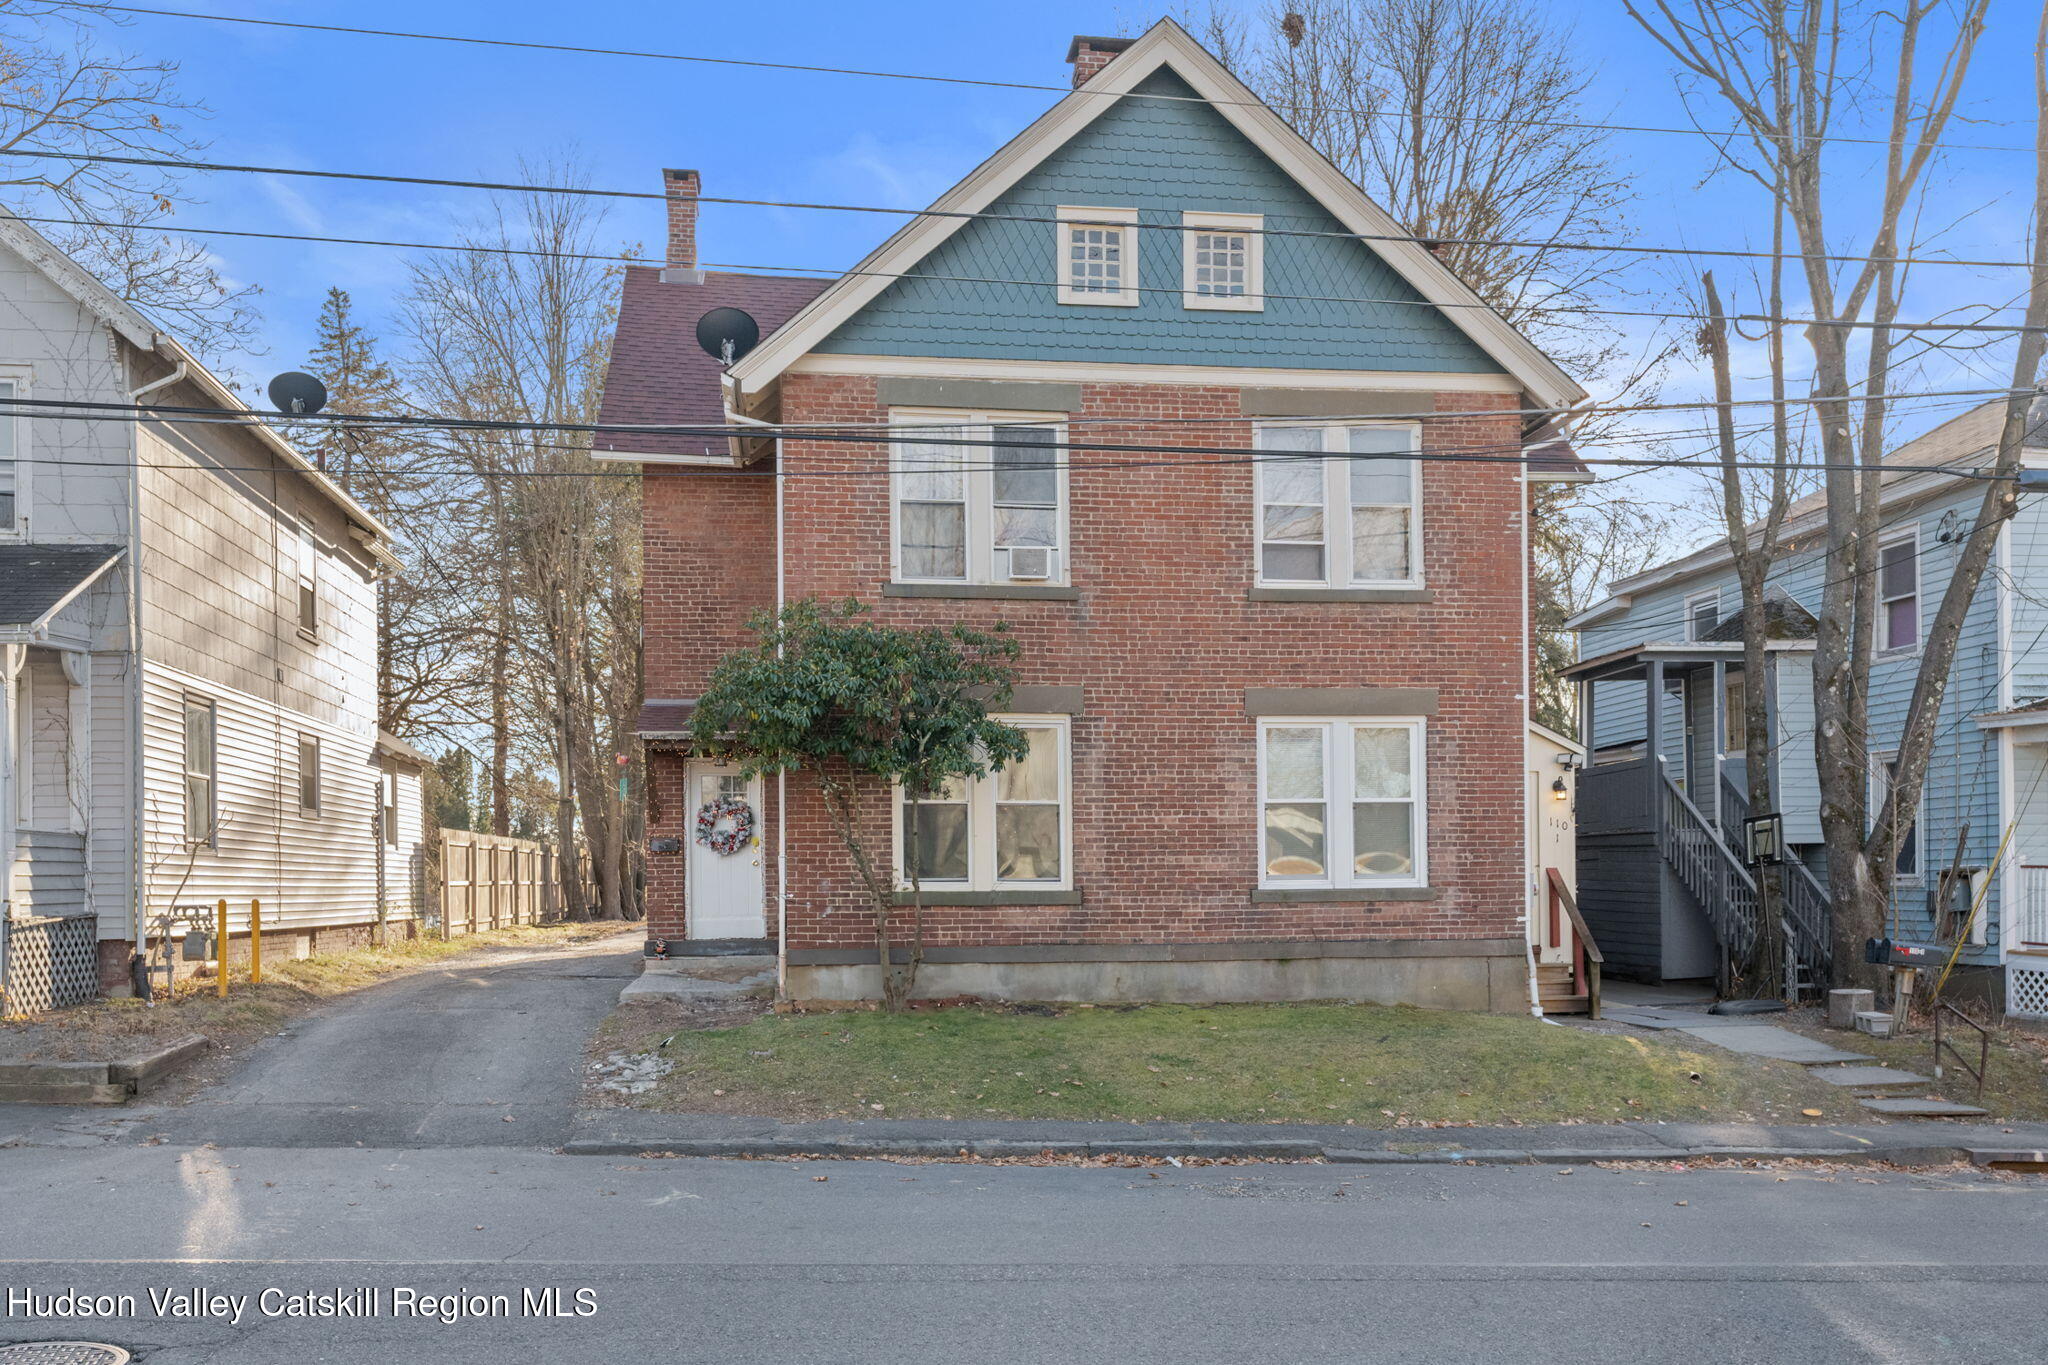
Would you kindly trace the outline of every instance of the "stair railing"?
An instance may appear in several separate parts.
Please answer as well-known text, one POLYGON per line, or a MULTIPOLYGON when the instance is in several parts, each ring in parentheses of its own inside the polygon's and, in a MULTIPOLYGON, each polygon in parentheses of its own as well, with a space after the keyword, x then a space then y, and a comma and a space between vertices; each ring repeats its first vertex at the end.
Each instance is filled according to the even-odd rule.
POLYGON ((1705 817, 1663 769, 1660 763, 1662 817, 1658 827, 1658 843, 1664 860, 1703 909, 1721 945, 1738 960, 1745 959, 1754 947, 1759 904, 1756 884, 1744 866, 1726 846, 1705 817))
POLYGON ((1577 906, 1575 897, 1559 869, 1546 868, 1551 944, 1564 947, 1560 910, 1570 919, 1572 950, 1569 959, 1573 974, 1572 995, 1585 995, 1588 1005, 1588 1017, 1595 1020, 1601 1019, 1601 978, 1604 956, 1577 906))

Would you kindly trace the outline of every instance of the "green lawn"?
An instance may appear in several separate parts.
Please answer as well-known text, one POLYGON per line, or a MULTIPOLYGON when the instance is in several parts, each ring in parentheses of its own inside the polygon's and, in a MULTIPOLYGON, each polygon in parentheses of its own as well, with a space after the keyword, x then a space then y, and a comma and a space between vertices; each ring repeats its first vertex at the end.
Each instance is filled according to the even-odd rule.
POLYGON ((867 1012, 764 1016, 735 1028, 650 1028, 661 1016, 622 1009, 608 1033, 619 1046, 657 1050, 676 1066, 640 1103, 677 1112, 738 1112, 800 1118, 835 1116, 1146 1119, 1350 1123, 1378 1127, 1433 1121, 1480 1123, 1722 1118, 1798 1122, 1804 1106, 1840 1122, 1854 1110, 1791 1064, 1743 1061, 1717 1049, 1594 1033, 1528 1019, 1377 1006, 1318 1004, 1005 1009, 961 1008, 894 1016, 867 1012))

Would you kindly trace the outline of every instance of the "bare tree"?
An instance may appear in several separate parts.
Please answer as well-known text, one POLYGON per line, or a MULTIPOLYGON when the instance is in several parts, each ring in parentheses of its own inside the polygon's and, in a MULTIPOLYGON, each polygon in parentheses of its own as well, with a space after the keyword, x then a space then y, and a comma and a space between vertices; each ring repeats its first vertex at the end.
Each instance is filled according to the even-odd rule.
POLYGON ((204 147, 184 132, 180 121, 204 112, 175 91, 176 64, 127 54, 107 44, 105 30, 121 18, 84 6, 41 0, 0 0, 0 190, 54 242, 131 303, 157 316, 201 354, 250 344, 256 337, 255 286, 226 279, 205 246, 164 234, 161 226, 185 197, 173 171, 103 159, 111 157, 185 159, 204 147))
MULTIPOLYGON (((1722 152, 1729 167, 1757 183, 1787 220, 1812 323, 1805 328, 1824 494, 1828 562, 1814 660, 1815 740, 1838 977, 1868 981, 1874 974, 1861 965, 1861 940, 1881 933, 1893 885, 1896 847, 1917 808, 1964 617, 2018 494, 2011 478, 1993 480, 1928 631, 1885 799, 1871 818, 1868 736, 1870 664, 1876 635, 1876 546, 1886 429, 1893 394, 1901 266, 1913 217, 1984 28, 1987 0, 1949 6, 1918 0, 1894 10, 1847 0, 1627 0, 1628 12, 1674 56, 1689 77, 1688 91, 1735 124, 1722 152), (1840 124, 1862 109, 1871 111, 1887 145, 1879 174, 1843 179, 1828 175, 1829 142, 1840 124)), ((2026 324, 2013 349, 2010 396, 1994 468, 2001 475, 2014 472, 2039 371, 2048 289, 2042 219, 2048 195, 2048 150, 2039 126, 2048 102, 2042 77, 2044 26, 2036 42, 2037 156, 2032 257, 2026 324)))
POLYGON ((1575 58, 1571 31, 1516 0, 1279 0, 1255 19, 1215 7, 1196 25, 1228 64, 1310 142, 1417 236, 1442 241, 1439 256, 1489 303, 1582 374, 1603 370, 1623 353, 1611 327, 1585 312, 1594 300, 1619 291, 1621 258, 1562 245, 1620 242, 1629 186, 1613 161, 1609 135, 1585 109, 1592 71, 1575 58))
MULTIPOLYGON (((465 466, 477 489, 469 508, 477 649, 485 658, 494 829, 506 822, 519 721, 526 718, 558 787, 555 831, 565 871, 564 893, 572 918, 590 913, 574 871, 578 841, 587 844, 601 917, 633 914, 636 856, 631 793, 640 780, 630 728, 639 679, 637 494, 631 481, 588 458, 588 435, 572 429, 596 418, 621 272, 591 258, 602 216, 586 200, 535 194, 504 202, 462 237, 482 250, 416 262, 403 320, 413 349, 409 372, 417 400, 434 411, 507 427, 456 432, 445 454, 465 466), (540 255, 509 255, 503 248, 538 250, 540 255)), ((577 183, 581 172, 569 166, 533 166, 526 174, 544 183, 577 183)))

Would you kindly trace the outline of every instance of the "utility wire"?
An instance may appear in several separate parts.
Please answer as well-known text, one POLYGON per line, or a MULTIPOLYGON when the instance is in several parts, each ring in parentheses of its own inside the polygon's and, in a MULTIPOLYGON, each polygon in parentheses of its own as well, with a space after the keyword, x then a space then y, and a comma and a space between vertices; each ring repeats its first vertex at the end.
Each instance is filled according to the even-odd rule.
MULTIPOLYGON (((1374 455, 1308 453, 1223 446, 1180 446, 1130 443, 1050 442, 1021 447, 1015 442, 900 433, 812 432, 789 437, 830 444, 915 444, 1039 451, 1058 450, 1200 457, 1137 461, 1048 461, 1024 467, 1097 470, 1189 467, 1296 462, 1305 459, 1397 459, 1421 463, 1531 465, 1539 459, 1523 443, 1490 449, 1514 452, 1490 454, 1487 447, 1374 455)), ((25 414, 42 421, 116 422, 247 427, 305 422, 307 416, 214 410, 140 408, 113 412, 55 412, 40 410, 25 414)), ((461 432, 587 431, 611 429, 568 424, 484 423, 469 419, 422 419, 408 422, 412 429, 443 429, 461 432)), ((856 468, 791 471, 706 467, 705 473, 766 477, 890 475, 896 471, 884 462, 856 468)), ((1694 468, 1707 471, 1729 467, 1717 457, 1699 461, 1580 457, 1584 465, 1626 468, 1694 468)), ((1787 463, 1759 460, 1735 462, 1734 468, 1866 472, 1861 464, 1787 463)), ((639 469, 612 471, 503 471, 515 477, 642 477, 639 469)), ((1987 470, 1943 467, 1909 467, 1911 472, 1975 481, 2008 479, 1987 470)), ((98 462, 24 456, 23 462, 33 463, 180 468, 184 465, 145 466, 135 462, 98 462)), ((33 402, 65 407, 62 400, 0 399, 0 413, 8 404, 33 402)), ((969 466, 963 462, 956 468, 1016 469, 1017 463, 969 466)), ((756 436, 768 434, 758 429, 741 429, 727 434, 756 436)), ((123 407, 119 405, 78 404, 83 407, 123 407)))
MULTIPOLYGON (((81 227, 146 230, 170 235, 196 235, 570 260, 661 269, 664 263, 624 256, 462 243, 437 243, 351 238, 309 234, 193 227, 169 223, 131 224, 114 221, 14 214, 22 222, 81 227)), ((868 277, 895 280, 912 279, 948 283, 992 284, 1050 290, 1058 287, 1057 281, 983 276, 942 275, 916 270, 899 272, 823 267, 705 262, 698 268, 775 273, 794 278, 868 277)), ((1727 320, 1769 326, 1816 327, 2016 334, 2048 329, 2024 324, 1959 323, 1942 321, 1883 322, 1730 314, 1727 320)), ((1379 298, 1260 292, 1243 296, 1255 300, 1421 308, 1435 310, 1458 308, 1497 312, 1492 304, 1477 300, 1438 302, 1425 299, 1379 298)), ((1551 310, 1559 314, 1703 322, 1702 314, 1688 311, 1604 308, 1574 305, 1551 310)), ((1129 285, 1127 291, 1184 297, 1185 287, 1129 285)), ((1960 305, 2006 311, 1984 305, 1960 305)))
MULTIPOLYGON (((464 418, 431 415, 336 413, 283 414, 256 410, 78 400, 0 397, 0 409, 63 410, 71 414, 121 413, 187 415, 289 425, 294 423, 484 431, 529 431, 706 438, 782 436, 801 440, 854 442, 893 437, 910 444, 958 444, 1012 447, 1014 442, 957 439, 933 433, 935 429, 959 423, 875 424, 852 423, 778 424, 765 426, 680 423, 635 424, 464 418)), ((1667 403, 1551 408, 1502 408, 1318 417, 1316 421, 1325 425, 1347 422, 1421 422, 1518 416, 1630 415, 1746 407, 1822 405, 1868 401, 1854 397, 1810 397, 1781 399, 1765 397, 1727 401, 1699 400, 1667 403)), ((1159 453, 1214 453, 1216 448, 1064 441, 1048 443, 1045 448, 1145 451, 1159 453)), ((1911 395, 1890 395, 1890 402, 1961 397, 1996 397, 2039 393, 2038 388, 1934 390, 1911 395)), ((1253 416, 1204 419, 1237 426, 1262 420, 1253 416)), ((1149 425, 1149 418, 1105 419, 1138 427, 1149 425)), ((998 426, 1047 426, 1047 421, 994 424, 998 426)), ((1299 426, 1299 419, 1272 419, 1299 426)))
MULTIPOLYGON (((1538 251, 1573 250, 1606 253, 1867 264, 1967 266, 1974 268, 2031 268, 2032 262, 1984 260, 1946 256, 1925 257, 1907 256, 1880 257, 1827 253, 1776 252, 1736 249, 1512 239, 1428 237, 1399 233, 1378 234, 1260 226, 1235 228, 1234 232, 1264 236, 1421 245, 1425 247, 1464 246, 1538 251)), ((163 158, 11 148, 0 155, 84 163, 120 164, 193 171, 281 175, 306 178, 643 201, 666 201, 670 196, 659 192, 342 171, 163 158)), ((923 218, 928 217, 1057 225, 1065 219, 1045 215, 777 200, 731 196, 698 195, 697 203, 923 218)), ((1139 221, 1115 224, 1145 230, 1185 233, 1183 224, 1139 221)))
MULTIPOLYGON (((675 62, 1024 91, 1090 95, 1105 98, 1198 104, 1210 107, 1255 107, 1295 113, 1338 113, 1406 122, 1417 116, 1407 112, 1340 105, 1271 104, 1257 100, 1212 100, 1202 96, 1144 92, 1122 93, 1091 87, 857 68, 578 45, 301 22, 71 0, 69 8, 361 36, 675 62)), ((1794 135, 1753 133, 1745 129, 1722 131, 1690 127, 1424 114, 1424 120, 1517 127, 1543 127, 1581 131, 1702 137, 1719 143, 1756 137, 1766 140, 1792 140, 1794 135)), ((1914 139, 1865 138, 1830 134, 1797 140, 1883 147, 1932 145, 1947 150, 2033 154, 2032 146, 1945 143, 1914 139)))

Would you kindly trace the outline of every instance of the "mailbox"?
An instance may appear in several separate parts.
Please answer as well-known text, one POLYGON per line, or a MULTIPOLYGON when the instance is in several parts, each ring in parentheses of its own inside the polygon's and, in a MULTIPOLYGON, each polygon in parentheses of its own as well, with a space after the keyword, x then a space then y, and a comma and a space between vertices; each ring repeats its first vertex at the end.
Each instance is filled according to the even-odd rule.
POLYGON ((1943 950, 1937 945, 1915 943, 1887 938, 1866 939, 1865 959, 1868 964, 1908 967, 1924 967, 1936 965, 1942 960, 1943 950))

